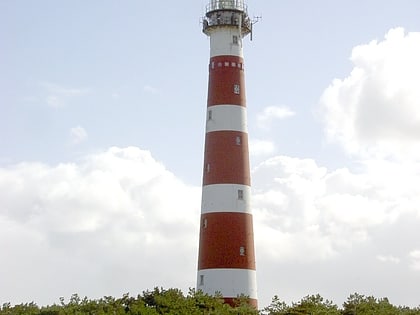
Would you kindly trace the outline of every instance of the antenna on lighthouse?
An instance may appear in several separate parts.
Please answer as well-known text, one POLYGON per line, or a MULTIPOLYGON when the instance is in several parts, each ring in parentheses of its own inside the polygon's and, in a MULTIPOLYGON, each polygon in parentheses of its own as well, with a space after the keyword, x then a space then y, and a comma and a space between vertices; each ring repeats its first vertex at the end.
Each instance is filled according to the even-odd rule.
POLYGON ((253 25, 255 24, 261 20, 262 20, 262 16, 254 16, 251 22, 251 26, 250 39, 252 42, 253 38, 253 25))

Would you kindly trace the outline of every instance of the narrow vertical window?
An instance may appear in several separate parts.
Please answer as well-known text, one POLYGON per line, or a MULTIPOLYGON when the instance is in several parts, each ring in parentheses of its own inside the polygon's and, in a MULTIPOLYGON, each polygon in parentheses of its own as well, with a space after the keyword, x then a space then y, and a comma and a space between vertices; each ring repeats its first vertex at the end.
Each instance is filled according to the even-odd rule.
POLYGON ((211 164, 207 163, 206 168, 206 172, 209 173, 210 171, 210 165, 211 164))
POLYGON ((212 110, 209 110, 208 113, 208 120, 212 120, 212 110))
POLYGON ((212 61, 211 66, 212 69, 216 68, 215 67, 215 63, 216 62, 212 61))
POLYGON ((240 88, 239 84, 234 84, 234 85, 233 89, 235 94, 240 94, 240 88))
POLYGON ((200 280, 199 284, 200 286, 204 285, 204 275, 200 275, 200 280))
POLYGON ((241 189, 239 189, 238 192, 238 200, 243 200, 244 198, 243 190, 241 189))
POLYGON ((208 221, 206 220, 208 219, 203 219, 203 227, 204 229, 207 228, 208 221))
POLYGON ((237 45, 238 43, 238 36, 237 35, 233 35, 233 44, 237 45))
POLYGON ((240 136, 236 136, 236 142, 235 140, 236 144, 237 145, 241 145, 241 137, 240 136))
POLYGON ((240 256, 245 256, 245 247, 243 246, 241 246, 239 250, 240 256))

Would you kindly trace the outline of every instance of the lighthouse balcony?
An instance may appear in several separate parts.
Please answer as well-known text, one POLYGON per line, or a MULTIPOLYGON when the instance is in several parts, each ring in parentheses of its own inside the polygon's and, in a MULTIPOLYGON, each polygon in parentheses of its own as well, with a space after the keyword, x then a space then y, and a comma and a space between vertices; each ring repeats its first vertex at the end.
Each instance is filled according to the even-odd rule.
POLYGON ((212 29, 222 26, 234 26, 240 28, 243 35, 244 36, 250 33, 252 27, 252 23, 249 17, 245 11, 241 11, 232 7, 233 8, 227 8, 214 10, 207 13, 205 17, 203 17, 203 32, 208 35, 212 29))

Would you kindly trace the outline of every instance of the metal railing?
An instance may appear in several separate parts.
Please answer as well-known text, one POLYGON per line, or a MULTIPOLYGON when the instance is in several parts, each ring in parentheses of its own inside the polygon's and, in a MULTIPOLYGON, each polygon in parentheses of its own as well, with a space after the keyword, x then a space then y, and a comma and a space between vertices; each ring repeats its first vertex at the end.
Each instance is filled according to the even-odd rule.
POLYGON ((219 15, 213 14, 209 17, 203 17, 202 24, 203 22, 203 32, 207 34, 208 29, 219 26, 235 26, 240 27, 242 32, 244 35, 250 33, 252 30, 252 22, 249 17, 245 14, 241 13, 235 13, 230 15, 219 15))
POLYGON ((246 5, 244 4, 244 0, 211 0, 211 1, 206 7, 206 12, 209 12, 219 10, 231 10, 246 11, 247 9, 246 5))
POLYGON ((250 29, 252 25, 251 26, 252 23, 250 19, 247 15, 243 15, 239 13, 240 14, 233 14, 228 16, 222 15, 219 16, 213 15, 210 17, 204 17, 203 20, 203 28, 205 29, 208 27, 219 25, 232 25, 239 26, 239 24, 242 28, 249 29, 250 29))

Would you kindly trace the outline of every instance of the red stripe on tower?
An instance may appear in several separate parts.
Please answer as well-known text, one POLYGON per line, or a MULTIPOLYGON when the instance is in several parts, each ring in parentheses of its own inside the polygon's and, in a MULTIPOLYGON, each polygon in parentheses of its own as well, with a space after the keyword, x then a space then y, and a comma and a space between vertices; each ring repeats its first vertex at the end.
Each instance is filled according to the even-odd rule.
POLYGON ((197 288, 210 295, 221 293, 226 303, 232 304, 237 297, 245 295, 250 298, 250 304, 257 306, 256 272, 252 214, 250 207, 250 178, 248 140, 246 120, 246 106, 243 49, 243 38, 251 32, 252 24, 248 16, 243 0, 211 0, 203 20, 203 32, 210 37, 210 56, 206 130, 204 160, 201 218, 197 281, 197 288))

